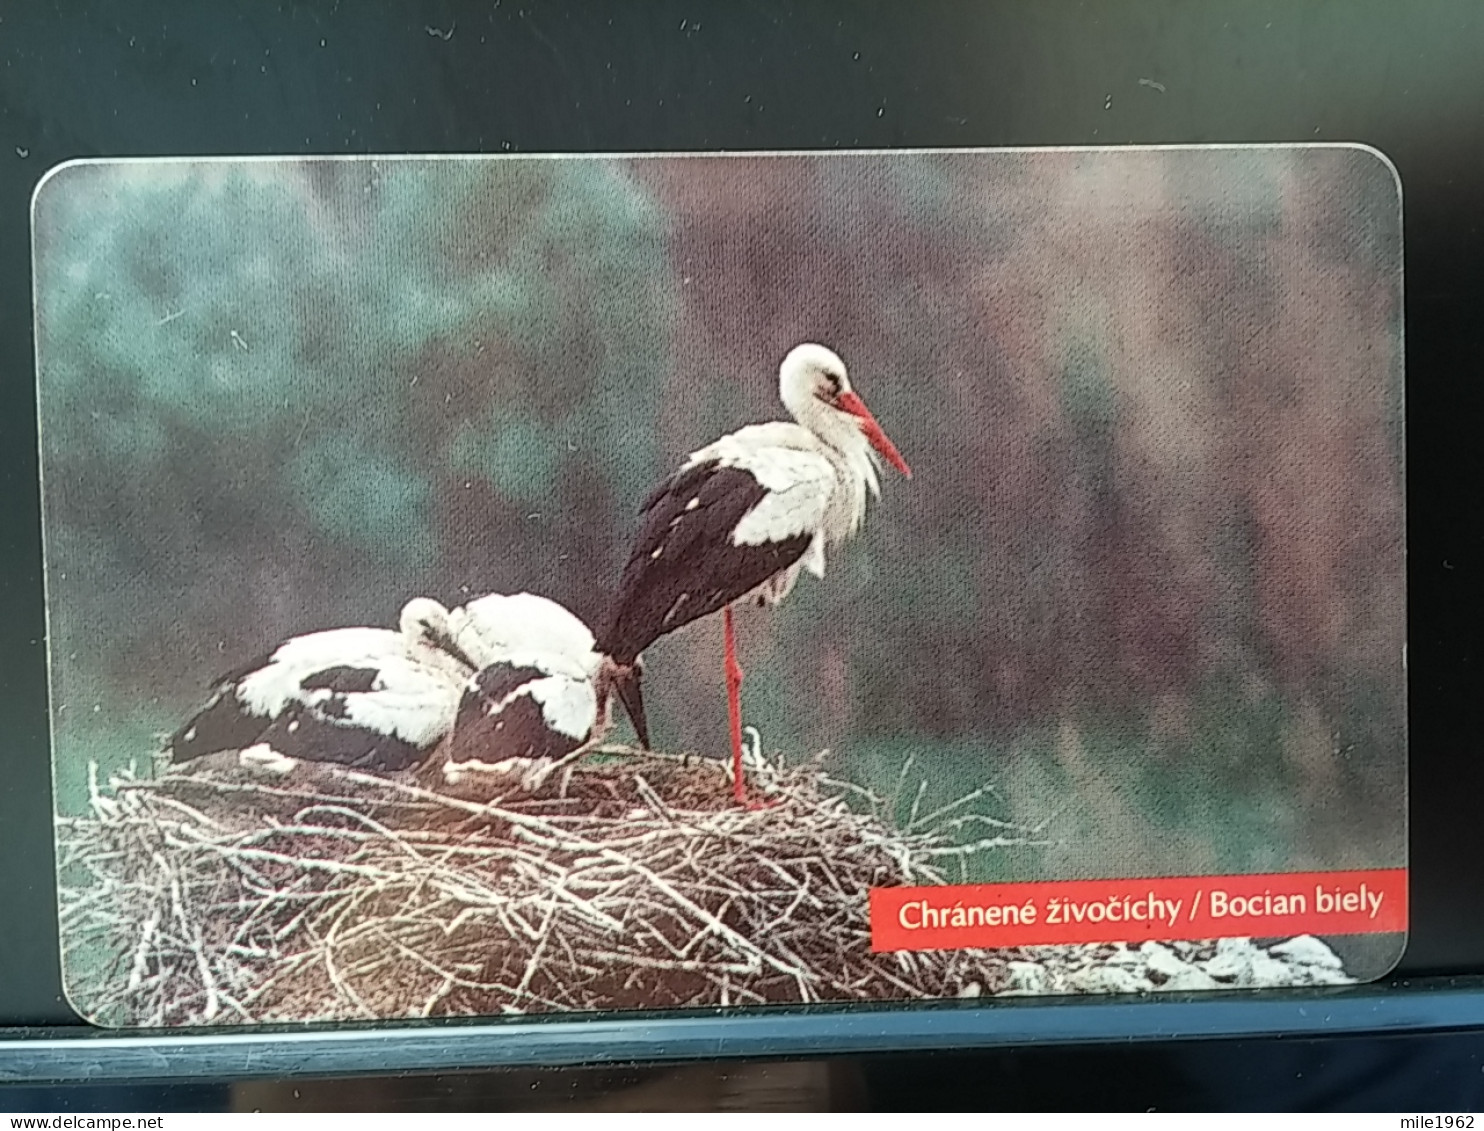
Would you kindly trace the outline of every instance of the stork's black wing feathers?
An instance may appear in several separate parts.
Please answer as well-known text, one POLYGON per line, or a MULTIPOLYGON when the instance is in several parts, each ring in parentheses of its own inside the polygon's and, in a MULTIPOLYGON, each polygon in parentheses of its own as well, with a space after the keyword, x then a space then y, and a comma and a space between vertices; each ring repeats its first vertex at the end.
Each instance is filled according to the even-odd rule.
POLYGON ((236 680, 221 683, 205 704, 167 740, 166 747, 173 761, 182 762, 223 750, 239 749, 256 743, 270 720, 265 716, 251 712, 235 693, 236 680))
POLYGON ((306 690, 328 690, 338 694, 361 693, 372 691, 380 674, 377 669, 344 665, 336 665, 311 674, 300 681, 300 687, 306 690))
MULTIPOLYGON (((237 687, 243 680, 268 666, 274 653, 266 653, 211 680, 212 692, 203 705, 166 741, 166 748, 174 762, 187 761, 213 753, 244 748, 260 741, 272 722, 268 716, 252 712, 237 695, 237 687)), ((378 673, 373 670, 337 666, 312 674, 300 683, 305 690, 324 688, 340 693, 370 690, 378 673)))
POLYGON ((345 718, 344 699, 337 694, 318 704, 291 703, 263 732, 260 740, 282 755, 304 761, 339 764, 355 768, 384 772, 406 769, 422 761, 426 751, 399 737, 336 721, 345 718))
POLYGON ((751 480, 761 496, 762 489, 750 472, 734 468, 722 468, 715 459, 695 464, 686 464, 665 479, 648 495, 639 508, 640 517, 645 516, 669 498, 682 497, 687 500, 719 473, 726 472, 742 475, 751 480))
POLYGON ((505 662, 496 662, 481 670, 469 683, 477 695, 493 703, 498 703, 532 681, 545 677, 549 673, 533 666, 519 666, 505 662))
POLYGON ((548 674, 537 668, 496 663, 482 670, 470 683, 463 695, 447 751, 448 761, 453 764, 475 760, 484 762, 511 757, 540 758, 559 757, 576 749, 586 740, 562 734, 546 721, 542 705, 526 690, 531 682, 548 674))
POLYGON ((583 741, 560 733, 546 722, 541 704, 528 694, 517 695, 497 712, 492 704, 471 689, 465 693, 447 749, 447 757, 450 765, 474 761, 488 763, 509 758, 551 758, 560 757, 577 749, 583 741))
POLYGON ((629 663, 656 639, 696 619, 714 613, 748 593, 804 556, 811 538, 804 534, 759 545, 735 545, 731 536, 745 515, 766 497, 768 491, 749 471, 712 462, 683 467, 657 488, 642 504, 640 531, 598 639, 599 649, 621 663, 629 663))
POLYGON ((167 739, 165 748, 174 762, 183 762, 224 750, 237 749, 254 744, 270 721, 267 716, 252 713, 236 695, 237 684, 271 662, 273 653, 265 653, 211 680, 208 685, 211 690, 205 702, 188 720, 167 739))

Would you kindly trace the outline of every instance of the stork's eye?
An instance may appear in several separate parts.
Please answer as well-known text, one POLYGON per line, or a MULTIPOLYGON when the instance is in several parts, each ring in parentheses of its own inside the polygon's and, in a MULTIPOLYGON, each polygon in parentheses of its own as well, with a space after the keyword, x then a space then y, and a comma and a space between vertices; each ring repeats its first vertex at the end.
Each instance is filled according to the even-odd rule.
POLYGON ((822 399, 833 401, 838 397, 841 391, 841 380, 838 375, 826 372, 822 376, 819 395, 822 399))

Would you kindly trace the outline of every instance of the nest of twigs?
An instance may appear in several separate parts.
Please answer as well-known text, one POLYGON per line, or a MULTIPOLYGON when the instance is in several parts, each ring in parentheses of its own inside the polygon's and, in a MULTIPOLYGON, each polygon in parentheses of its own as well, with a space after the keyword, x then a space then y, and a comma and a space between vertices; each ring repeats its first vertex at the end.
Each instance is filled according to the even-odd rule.
POLYGON ((817 762, 784 771, 760 766, 754 783, 774 804, 756 811, 734 806, 729 774, 721 763, 609 748, 530 793, 495 777, 458 796, 419 783, 308 763, 268 775, 222 755, 149 781, 125 772, 93 793, 91 815, 59 821, 63 935, 71 1000, 95 1022, 132 1026, 356 1019, 966 996, 994 992, 1006 985, 1008 954, 984 951, 871 953, 867 893, 873 886, 944 883, 941 865, 1016 839, 999 829, 966 846, 922 825, 893 829, 870 794, 831 780, 817 762))

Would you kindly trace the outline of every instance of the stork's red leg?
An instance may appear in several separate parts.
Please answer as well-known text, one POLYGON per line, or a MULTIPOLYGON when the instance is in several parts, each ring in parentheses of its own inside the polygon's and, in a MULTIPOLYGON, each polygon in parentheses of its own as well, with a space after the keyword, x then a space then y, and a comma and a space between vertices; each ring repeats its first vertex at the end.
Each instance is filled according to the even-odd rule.
POLYGON ((728 604, 723 611, 725 665, 735 798, 739 804, 746 805, 747 799, 743 773, 742 727, 740 695, 743 673, 737 660, 732 608, 728 604))
POLYGON ((762 809, 771 807, 776 802, 768 801, 753 801, 748 798, 745 784, 743 760, 741 704, 740 695, 743 673, 737 660, 732 610, 730 604, 724 608, 725 671, 728 696, 728 703, 735 799, 741 805, 749 809, 762 809))

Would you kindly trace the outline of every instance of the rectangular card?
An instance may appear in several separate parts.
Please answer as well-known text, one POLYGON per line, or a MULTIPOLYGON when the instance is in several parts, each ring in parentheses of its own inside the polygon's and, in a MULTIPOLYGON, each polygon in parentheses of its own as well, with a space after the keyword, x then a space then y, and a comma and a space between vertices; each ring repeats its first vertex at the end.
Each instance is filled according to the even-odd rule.
POLYGON ((1392 165, 1364 146, 1328 145, 677 156, 112 160, 64 164, 37 189, 33 226, 60 923, 67 993, 79 1014, 104 1026, 162 1026, 1331 984, 1381 977, 1401 954, 1407 924, 1401 193, 1392 165))

